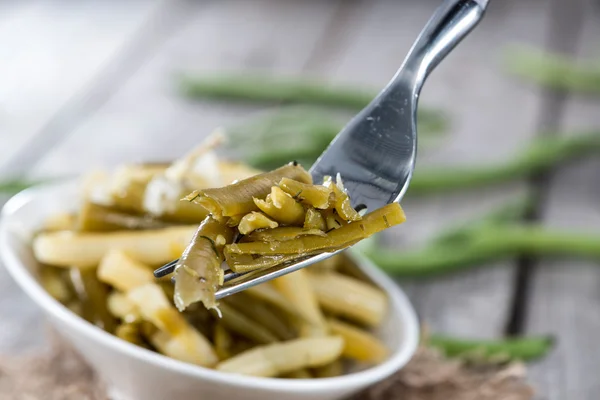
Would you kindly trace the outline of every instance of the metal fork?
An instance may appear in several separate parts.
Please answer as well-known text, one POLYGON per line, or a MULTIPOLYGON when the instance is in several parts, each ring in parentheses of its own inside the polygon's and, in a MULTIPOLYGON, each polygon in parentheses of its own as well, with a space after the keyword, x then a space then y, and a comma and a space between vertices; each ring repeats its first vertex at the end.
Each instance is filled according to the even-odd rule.
MULTIPOLYGON (((320 182, 325 175, 334 176, 340 174, 354 206, 365 205, 368 210, 374 210, 392 202, 399 202, 407 190, 415 166, 417 142, 416 115, 419 95, 424 82, 430 73, 443 59, 482 19, 489 0, 446 0, 435 12, 418 37, 398 71, 389 83, 371 103, 351 120, 347 126, 340 132, 312 167, 310 172, 315 182, 320 182)), ((216 298, 219 299, 318 262, 337 254, 342 250, 299 259, 292 263, 238 275, 231 271, 226 272, 223 286, 216 293, 216 298)), ((173 272, 177 259, 153 272, 158 278, 173 272)))

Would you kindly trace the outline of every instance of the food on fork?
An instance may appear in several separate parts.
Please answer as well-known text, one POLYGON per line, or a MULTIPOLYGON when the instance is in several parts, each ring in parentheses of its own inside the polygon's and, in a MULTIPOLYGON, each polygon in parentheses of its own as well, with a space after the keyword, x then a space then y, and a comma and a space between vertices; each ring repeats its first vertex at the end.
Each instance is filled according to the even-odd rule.
POLYGON ((214 154, 215 138, 171 164, 136 164, 122 166, 111 174, 94 174, 85 180, 78 210, 65 210, 50 216, 33 239, 33 252, 40 264, 40 281, 51 295, 81 317, 123 340, 178 360, 225 372, 266 377, 311 379, 342 374, 355 366, 376 364, 387 358, 387 349, 370 330, 379 327, 387 312, 387 297, 381 289, 355 276, 356 267, 350 257, 342 254, 223 299, 218 310, 204 307, 215 308, 214 291, 221 285, 223 276, 222 263, 227 260, 234 271, 245 272, 319 252, 341 249, 373 233, 405 220, 401 208, 395 205, 360 216, 351 206, 340 179, 328 179, 321 185, 314 185, 309 174, 300 166, 293 163, 263 174, 243 165, 219 159, 214 154), (155 279, 153 269, 177 257, 182 260, 175 274, 177 285, 172 285, 169 278, 155 279), (323 290, 323 282, 330 286, 330 290, 323 290), (185 195, 192 201, 180 201, 185 195))
POLYGON ((175 268, 175 303, 180 311, 196 302, 202 302, 207 309, 219 309, 215 294, 223 283, 224 272, 221 266, 223 260, 232 271, 239 273, 268 268, 309 256, 337 251, 348 247, 376 233, 401 223, 406 219, 399 203, 388 204, 363 216, 352 207, 339 173, 336 178, 326 177, 321 185, 313 184, 310 174, 296 163, 291 163, 278 169, 251 177, 224 187, 196 190, 184 198, 205 208, 209 213, 196 232, 193 239, 180 257, 175 268))

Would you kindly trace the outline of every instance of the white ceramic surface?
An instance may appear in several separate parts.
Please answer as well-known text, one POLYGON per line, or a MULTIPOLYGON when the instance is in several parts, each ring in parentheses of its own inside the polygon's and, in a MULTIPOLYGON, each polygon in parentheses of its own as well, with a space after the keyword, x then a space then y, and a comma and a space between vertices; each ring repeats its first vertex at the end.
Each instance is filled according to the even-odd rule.
POLYGON ((58 331, 75 346, 107 383, 115 399, 137 400, 194 399, 210 399, 263 400, 271 397, 284 400, 323 400, 343 398, 387 377, 405 365, 416 349, 418 341, 418 325, 414 310, 405 295, 396 284, 366 260, 354 253, 357 264, 375 282, 389 293, 389 315, 378 334, 391 350, 391 355, 383 364, 339 377, 309 380, 295 380, 248 377, 227 374, 177 361, 138 347, 121 340, 88 323, 70 311, 46 293, 36 279, 37 264, 28 245, 31 232, 39 227, 44 218, 58 211, 73 209, 76 205, 76 182, 70 182, 47 185, 29 189, 12 198, 4 207, 0 226, 0 255, 5 266, 19 285, 41 308, 58 331))

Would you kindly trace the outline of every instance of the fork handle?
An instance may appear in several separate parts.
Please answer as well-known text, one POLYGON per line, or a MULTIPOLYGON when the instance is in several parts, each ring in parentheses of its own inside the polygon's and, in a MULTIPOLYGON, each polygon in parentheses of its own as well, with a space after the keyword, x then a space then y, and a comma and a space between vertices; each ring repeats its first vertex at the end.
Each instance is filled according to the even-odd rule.
POLYGON ((415 93, 419 93, 423 83, 429 74, 462 39, 476 26, 483 16, 489 0, 445 0, 430 19, 410 50, 404 62, 397 73, 392 82, 397 78, 411 78, 415 89, 415 93))

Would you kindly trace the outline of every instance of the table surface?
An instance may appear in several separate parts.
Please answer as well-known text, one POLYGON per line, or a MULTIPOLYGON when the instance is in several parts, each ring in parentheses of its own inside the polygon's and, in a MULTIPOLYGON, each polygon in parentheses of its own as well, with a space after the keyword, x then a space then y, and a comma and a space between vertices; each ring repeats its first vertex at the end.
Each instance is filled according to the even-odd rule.
MULTIPOLYGON (((172 78, 177 71, 259 70, 274 75, 305 75, 334 82, 380 87, 394 74, 413 40, 440 1, 344 0, 256 0, 234 1, 149 0, 61 1, 22 0, 0 4, 0 177, 27 175, 35 177, 74 175, 99 167, 112 167, 126 161, 176 158, 222 124, 242 119, 258 108, 188 101, 177 95, 172 78)), ((540 132, 569 132, 599 126, 600 114, 594 101, 549 93, 519 82, 502 72, 502 56, 507 45, 521 43, 569 54, 582 59, 596 56, 600 28, 598 4, 583 0, 505 0, 493 2, 483 23, 435 70, 424 90, 421 103, 441 108, 452 116, 452 130, 439 148, 421 154, 419 163, 473 165, 505 159, 540 132)), ((539 399, 596 399, 599 388, 600 348, 596 343, 600 327, 600 273, 595 265, 585 262, 519 258, 472 271, 426 280, 400 280, 422 319, 433 331, 470 337, 494 338, 509 334, 553 334, 559 341, 552 355, 530 367, 532 378, 539 389, 539 399)), ((408 247, 424 240, 443 225, 476 215, 526 190, 537 193, 539 218, 550 226, 595 229, 600 221, 600 191, 588 182, 600 171, 599 161, 582 162, 524 182, 472 194, 464 193, 405 203, 410 220, 393 234, 408 247)), ((0 267, 0 352, 23 352, 43 345, 44 324, 39 312, 0 267)))

